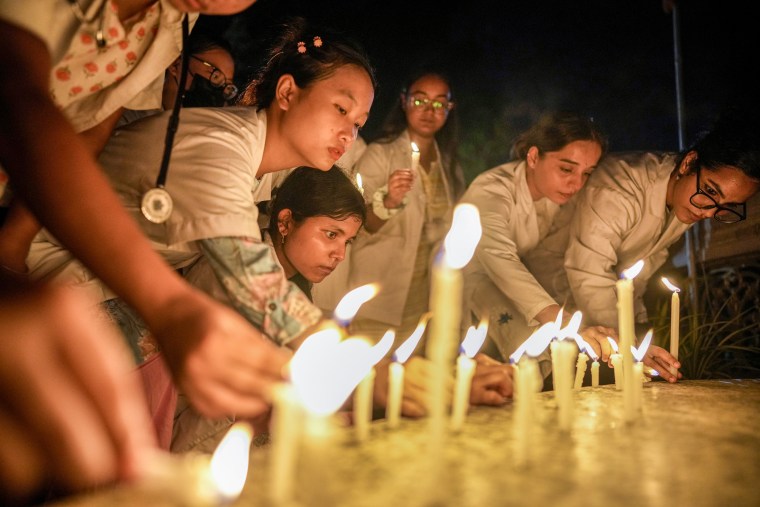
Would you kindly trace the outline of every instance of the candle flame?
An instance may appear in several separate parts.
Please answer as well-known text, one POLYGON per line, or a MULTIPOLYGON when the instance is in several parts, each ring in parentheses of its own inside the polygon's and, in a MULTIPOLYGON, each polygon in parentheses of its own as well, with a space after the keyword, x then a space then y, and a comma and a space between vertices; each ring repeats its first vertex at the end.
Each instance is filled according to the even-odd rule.
POLYGON ((245 422, 236 422, 228 431, 214 452, 210 464, 210 470, 212 479, 217 488, 220 495, 225 501, 232 501, 239 496, 245 484, 249 462, 249 454, 253 431, 251 425, 245 422))
POLYGON ((482 231, 478 209, 475 205, 465 203, 457 205, 454 210, 452 224, 450 229, 444 240, 444 258, 446 265, 454 269, 461 269, 469 262, 480 239, 482 231))
POLYGON ((641 344, 638 348, 631 346, 631 348, 634 358, 638 362, 642 361, 648 348, 649 348, 653 333, 653 329, 650 329, 647 333, 644 339, 641 344))
POLYGON ((373 298, 379 292, 379 285, 375 283, 371 283, 363 285, 352 290, 345 294, 336 307, 334 313, 334 319, 341 325, 345 326, 352 320, 358 311, 361 305, 373 298))
POLYGON ((608 336, 607 339, 611 345, 612 349, 613 349, 614 353, 618 353, 619 350, 617 342, 612 338, 608 336))
POLYGON ((477 328, 474 326, 470 326, 461 345, 461 350, 467 357, 472 358, 475 356, 480 349, 487 335, 487 321, 481 321, 477 328))
POLYGON ((639 260, 633 265, 627 269, 622 272, 622 277, 630 280, 634 278, 639 274, 642 269, 644 265, 644 260, 639 260))
POLYGON ((420 152, 418 145, 414 142, 411 142, 411 148, 413 152, 418 153, 420 152))
POLYGON ((356 175, 356 185, 358 189, 363 196, 364 193, 362 179, 361 175, 357 172, 356 175))
POLYGON ((393 357, 394 360, 400 363, 404 363, 408 359, 415 349, 419 341, 423 335, 427 324, 433 312, 425 312, 420 318, 417 326, 415 330, 395 351, 393 357))
POLYGON ((576 340, 578 344, 580 351, 586 353, 591 359, 596 361, 598 359, 598 355, 595 352, 592 346, 581 337, 579 334, 576 340))
POLYGON ((549 345, 550 341, 557 335, 558 329, 555 321, 546 323, 539 327, 525 342, 524 341, 510 357, 510 363, 517 363, 524 353, 532 357, 536 357, 542 353, 549 345))
POLYGON ((667 277, 662 277, 661 280, 666 287, 673 292, 677 292, 676 293, 680 292, 680 288, 679 288, 670 282, 667 277))
POLYGON ((578 310, 572 316, 570 320, 566 326, 560 330, 557 336, 558 340, 562 340, 566 338, 573 338, 577 342, 580 337, 578 333, 582 319, 582 312, 578 310))
POLYGON ((375 344, 372 348, 373 360, 371 361, 373 366, 383 358, 388 353, 392 346, 395 340, 395 330, 389 329, 383 336, 380 341, 375 344))
POLYGON ((375 355, 369 342, 363 338, 352 337, 342 341, 340 331, 329 328, 310 335, 297 350, 290 362, 291 378, 295 390, 305 408, 311 413, 324 416, 333 413, 338 410, 358 384, 372 368, 375 355))

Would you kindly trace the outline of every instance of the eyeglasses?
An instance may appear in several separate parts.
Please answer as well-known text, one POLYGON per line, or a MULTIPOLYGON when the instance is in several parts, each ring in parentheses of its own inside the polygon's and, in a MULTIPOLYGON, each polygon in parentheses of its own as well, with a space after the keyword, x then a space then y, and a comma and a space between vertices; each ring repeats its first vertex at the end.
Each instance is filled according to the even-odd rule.
POLYGON ((408 99, 408 103, 412 108, 423 110, 427 108, 428 106, 432 108, 433 112, 437 114, 444 114, 449 112, 454 107, 454 103, 445 99, 432 99, 422 96, 410 96, 408 99))
POLYGON ((690 197, 690 203, 694 206, 700 209, 717 209, 713 216, 714 219, 723 223, 734 223, 742 221, 746 218, 746 203, 728 203, 720 205, 709 193, 716 193, 715 190, 708 186, 703 190, 700 183, 700 170, 696 170, 697 191, 690 197))
POLYGON ((218 68, 210 63, 203 60, 193 55, 192 58, 200 62, 204 65, 210 68, 211 72, 208 81, 216 88, 223 88, 222 93, 226 101, 232 100, 238 93, 237 87, 227 79, 226 75, 218 68))

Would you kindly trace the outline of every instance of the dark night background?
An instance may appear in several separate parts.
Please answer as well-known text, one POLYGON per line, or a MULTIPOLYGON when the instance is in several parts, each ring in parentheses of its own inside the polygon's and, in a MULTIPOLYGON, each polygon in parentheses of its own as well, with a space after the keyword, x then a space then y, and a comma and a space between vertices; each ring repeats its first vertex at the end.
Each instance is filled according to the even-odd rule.
MULTIPOLYGON (((466 1, 447 6, 440 2, 387 0, 382 2, 365 0, 343 1, 259 0, 245 12, 231 17, 201 17, 195 29, 222 31, 236 49, 238 64, 236 80, 242 83, 258 65, 272 27, 289 15, 300 15, 351 34, 363 44, 375 65, 380 85, 364 135, 372 133, 398 95, 405 76, 422 62, 438 62, 451 76, 460 119, 461 160, 469 181, 479 172, 505 161, 510 141, 515 134, 530 125, 543 110, 562 108, 578 109, 594 117, 609 134, 611 150, 646 149, 679 150, 673 15, 664 12, 660 0, 606 0, 466 1)), ((757 82, 750 77, 755 73, 760 36, 754 17, 738 1, 682 0, 678 5, 681 62, 684 140, 687 145, 724 106, 757 97, 757 82)))

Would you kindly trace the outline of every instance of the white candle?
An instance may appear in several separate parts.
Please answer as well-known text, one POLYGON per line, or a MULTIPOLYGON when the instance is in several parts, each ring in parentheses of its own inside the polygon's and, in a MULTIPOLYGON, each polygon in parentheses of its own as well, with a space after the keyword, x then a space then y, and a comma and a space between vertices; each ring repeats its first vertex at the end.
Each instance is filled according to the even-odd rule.
POLYGON ((596 359, 592 362, 591 371, 591 383, 592 387, 599 387, 599 373, 600 363, 596 359))
POLYGON ((432 274, 430 308, 432 313, 430 337, 425 355, 432 361, 432 370, 429 380, 429 410, 432 446, 440 449, 445 432, 445 424, 448 400, 447 391, 447 379, 450 375, 458 335, 460 331, 461 316, 462 278, 461 270, 469 261, 479 240, 482 231, 477 207, 470 204, 458 204, 455 209, 451 228, 444 241, 444 248, 433 266, 432 274))
POLYGON ((515 446, 515 463, 520 466, 530 461, 532 445, 532 430, 536 417, 535 394, 541 390, 542 379, 535 359, 526 355, 521 358, 519 364, 513 364, 515 375, 515 419, 513 427, 515 446))
POLYGON ((283 383, 275 387, 273 391, 272 434, 271 461, 271 497, 278 504, 287 502, 292 498, 297 456, 301 438, 303 414, 297 395, 292 385, 283 383))
MULTIPOLYGON (((672 284, 665 276, 660 280, 672 291, 671 302, 670 327, 670 354, 676 359, 678 359, 680 326, 680 300, 679 295, 680 289, 672 284)), ((674 367, 670 367, 669 370, 672 375, 677 375, 677 369, 674 367)))
POLYGON ((622 356, 622 355, 618 353, 618 346, 616 342, 612 338, 608 336, 607 338, 614 352, 610 356, 611 363, 614 371, 615 385, 616 390, 622 390, 623 386, 622 356))
POLYGON ((632 383, 633 387, 632 391, 633 395, 633 409, 635 413, 641 410, 642 406, 643 378, 643 360, 651 342, 653 330, 649 330, 646 335, 640 346, 637 348, 632 347, 632 352, 635 362, 632 368, 632 383))
POLYGON ((576 389, 581 389, 583 381, 586 370, 589 357, 587 354, 581 351, 578 355, 577 359, 575 376, 573 388, 576 389))
POLYGON ((368 374, 364 377, 357 387, 354 397, 353 420, 356 432, 356 436, 359 441, 363 441, 368 439, 373 410, 373 396, 375 376, 376 376, 375 368, 372 368, 368 374))
POLYGON ((356 185, 359 191, 362 196, 364 195, 364 191, 361 174, 357 172, 356 175, 356 185))
POLYGON ((620 339, 620 349, 622 357, 624 412, 626 421, 632 420, 634 416, 634 406, 633 391, 634 387, 632 370, 633 364, 633 359, 631 348, 634 342, 635 329, 634 320, 634 297, 633 278, 641 271, 644 261, 640 260, 628 269, 623 271, 623 276, 616 282, 617 292, 618 326, 618 331, 620 339))
POLYGON ((403 390, 405 370, 404 364, 414 351, 423 335, 431 313, 427 312, 420 317, 418 324, 415 330, 396 350, 393 355, 393 361, 389 367, 389 386, 388 399, 386 407, 386 415, 387 423, 390 428, 394 428, 398 427, 400 420, 403 397, 403 390))
POLYGON ((420 152, 419 148, 415 142, 411 142, 412 155, 411 156, 412 158, 411 171, 414 176, 416 176, 419 170, 420 152))
POLYGON ((568 340, 558 340, 554 346, 553 375, 555 378, 555 397, 558 405, 559 413, 559 426, 561 430, 568 430, 571 428, 574 416, 574 410, 572 394, 573 364, 576 352, 576 347, 574 343, 568 340))
POLYGON ((476 365, 475 360, 461 353, 457 359, 456 372, 456 381, 453 402, 451 425, 452 430, 457 431, 461 430, 469 405, 471 384, 476 365))

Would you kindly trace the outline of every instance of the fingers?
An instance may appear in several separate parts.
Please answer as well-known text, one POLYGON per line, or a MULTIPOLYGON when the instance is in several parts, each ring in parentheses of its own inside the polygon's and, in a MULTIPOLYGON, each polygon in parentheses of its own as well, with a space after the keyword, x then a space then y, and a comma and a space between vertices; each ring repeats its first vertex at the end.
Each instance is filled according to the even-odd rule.
POLYGON ((508 365, 499 364, 495 365, 481 365, 479 364, 473 377, 472 382, 470 396, 470 403, 473 405, 499 405, 505 403, 512 395, 513 389, 511 369, 508 365))
POLYGON ((401 203, 405 195, 409 192, 413 185, 414 181, 414 175, 409 169, 395 170, 391 175, 388 182, 388 197, 392 204, 396 205, 391 207, 398 207, 401 203))
POLYGON ((681 363, 672 356, 669 352, 662 348, 657 346, 651 346, 647 352, 644 359, 644 364, 657 371, 661 378, 671 383, 675 383, 683 375, 677 369, 681 367, 681 363), (671 368, 673 368, 676 374, 671 373, 671 368))

